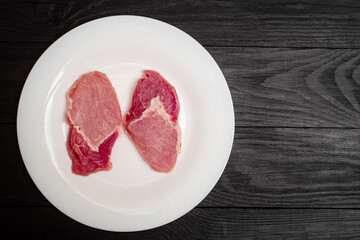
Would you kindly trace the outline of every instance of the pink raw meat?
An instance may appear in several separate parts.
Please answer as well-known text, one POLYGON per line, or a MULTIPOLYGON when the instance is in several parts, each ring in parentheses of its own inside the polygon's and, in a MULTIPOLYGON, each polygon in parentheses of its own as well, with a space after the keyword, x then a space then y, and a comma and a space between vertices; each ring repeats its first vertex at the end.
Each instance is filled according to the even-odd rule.
POLYGON ((161 172, 168 172, 175 166, 176 160, 181 148, 181 130, 177 120, 179 114, 180 106, 175 88, 169 83, 157 72, 150 70, 145 70, 143 78, 139 79, 133 95, 131 108, 126 116, 124 125, 127 132, 137 147, 142 156, 150 165, 155 170, 161 172))
POLYGON ((110 161, 110 156, 112 148, 121 130, 122 124, 122 117, 120 108, 115 91, 106 75, 98 71, 94 71, 83 75, 76 81, 68 91, 67 96, 67 111, 66 116, 70 127, 67 146, 69 155, 73 162, 72 169, 73 173, 85 176, 103 170, 110 170, 112 165, 110 161))

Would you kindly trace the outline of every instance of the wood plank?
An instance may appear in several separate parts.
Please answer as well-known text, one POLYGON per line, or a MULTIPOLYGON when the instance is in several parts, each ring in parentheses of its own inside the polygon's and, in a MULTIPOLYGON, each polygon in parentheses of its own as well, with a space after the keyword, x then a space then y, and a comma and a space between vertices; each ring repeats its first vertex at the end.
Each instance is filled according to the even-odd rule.
POLYGON ((282 128, 237 128, 231 156, 225 171, 217 185, 206 199, 202 202, 200 206, 226 206, 237 207, 241 206, 252 207, 337 207, 360 207, 360 130, 350 129, 346 130, 342 129, 282 128))
POLYGON ((49 45, 47 44, 19 43, 15 44, 12 43, 8 44, 0 44, 0 56, 1 54, 0 63, 1 69, 3 74, 0 91, 0 124, 7 123, 15 123, 19 98, 20 98, 21 91, 27 77, 36 61, 49 45))
POLYGON ((299 209, 241 209, 223 208, 195 209, 183 217, 162 227, 146 231, 125 233, 116 233, 99 230, 88 227, 74 221, 64 215, 54 208, 43 207, 45 208, 0 208, 2 216, 0 227, 2 234, 7 234, 13 238, 18 237, 24 238, 31 237, 54 239, 71 239, 75 237, 79 239, 158 239, 253 239, 336 239, 344 238, 349 239, 360 239, 360 210, 350 210, 310 209, 305 210, 299 209))
POLYGON ((249 127, 258 126, 285 127, 352 127, 357 129, 360 125, 359 98, 360 88, 360 50, 318 49, 238 48, 207 48, 221 68, 227 80, 233 99, 235 112, 236 126, 245 126, 249 127))
POLYGON ((140 5, 135 1, 93 1, 61 1, 38 3, 31 1, 3 4, 1 10, 1 31, 6 34, 1 34, 0 41, 45 42, 52 42, 69 30, 85 22, 101 17, 113 15, 140 15, 155 18, 169 23, 187 32, 202 44, 216 46, 250 46, 273 47, 306 47, 359 48, 360 44, 358 40, 360 36, 360 2, 355 0, 345 1, 318 1, 314 0, 290 2, 281 0, 274 1, 258 0, 249 2, 244 0, 240 1, 169 1, 165 3, 153 0, 140 5))
MULTIPOLYGON (((236 122, 236 126, 255 127, 259 126, 280 127, 317 127, 360 128, 359 96, 360 88, 360 50, 332 49, 245 48, 207 47, 221 68, 227 80, 233 98, 236 122)), ((37 59, 49 45, 45 43, 8 43, 0 45, 0 52, 3 57, 0 61, 3 70, 4 78, 0 94, 0 106, 3 110, 0 114, 0 123, 11 123, 15 122, 18 101, 22 87, 30 70, 37 59)))
MULTIPOLYGON (((214 189, 199 206, 204 207, 293 207, 360 208, 360 148, 360 129, 328 129, 274 128, 236 128, 233 150, 224 173, 214 189)), ((17 145, 15 133, 15 126, 2 124, 0 130, 7 141, 2 142, 2 149, 5 154, 4 170, 0 176, 0 182, 5 193, 0 195, 0 206, 49 206, 48 202, 41 194, 35 186, 29 176, 22 161, 17 145)))

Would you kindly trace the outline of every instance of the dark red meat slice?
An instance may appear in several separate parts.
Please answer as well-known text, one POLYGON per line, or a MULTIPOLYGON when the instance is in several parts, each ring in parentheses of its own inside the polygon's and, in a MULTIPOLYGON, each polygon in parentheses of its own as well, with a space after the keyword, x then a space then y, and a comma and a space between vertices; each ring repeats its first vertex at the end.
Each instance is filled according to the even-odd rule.
POLYGON ((122 118, 120 108, 115 91, 106 75, 98 71, 94 71, 83 75, 74 83, 67 93, 68 107, 66 115, 70 127, 67 146, 69 155, 73 163, 72 168, 73 173, 85 176, 101 170, 111 170, 110 156, 113 145, 121 130, 122 118))
POLYGON ((139 80, 134 92, 131 107, 126 117, 124 125, 127 132, 137 147, 142 156, 150 165, 155 170, 161 172, 169 172, 175 165, 177 157, 180 152, 181 144, 181 131, 177 120, 179 114, 180 106, 175 88, 169 83, 157 72, 147 69, 144 73, 144 77, 139 80))

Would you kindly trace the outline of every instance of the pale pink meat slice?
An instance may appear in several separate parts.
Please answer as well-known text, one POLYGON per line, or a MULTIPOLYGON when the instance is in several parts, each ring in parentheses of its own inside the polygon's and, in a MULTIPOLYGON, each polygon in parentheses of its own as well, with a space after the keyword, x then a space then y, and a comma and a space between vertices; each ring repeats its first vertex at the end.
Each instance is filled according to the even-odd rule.
POLYGON ((105 74, 98 71, 94 71, 83 75, 74 83, 67 93, 68 105, 67 118, 70 125, 72 126, 81 134, 92 150, 97 151, 100 144, 117 130, 121 130, 122 116, 116 93, 111 83, 105 74))

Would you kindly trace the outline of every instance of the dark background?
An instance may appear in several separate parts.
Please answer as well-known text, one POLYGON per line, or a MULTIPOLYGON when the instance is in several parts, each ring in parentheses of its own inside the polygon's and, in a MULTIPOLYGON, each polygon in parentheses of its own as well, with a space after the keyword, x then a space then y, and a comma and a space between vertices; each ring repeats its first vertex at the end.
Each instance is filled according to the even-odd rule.
POLYGON ((32 237, 62 239, 245 239, 360 239, 360 45, 360 1, 352 1, 154 1, 28 1, 0 1, 0 65, 1 69, 0 116, 1 147, 0 194, 0 237, 32 237), (192 36, 208 50, 220 66, 227 80, 233 98, 236 120, 236 130, 232 153, 224 173, 214 189, 196 208, 178 220, 159 228, 135 233, 114 233, 93 229, 72 220, 53 207, 38 190, 27 173, 18 149, 16 134, 16 117, 17 105, 24 82, 34 63, 50 44, 66 32, 87 21, 106 16, 122 14, 140 15, 158 19, 178 27, 192 36))

